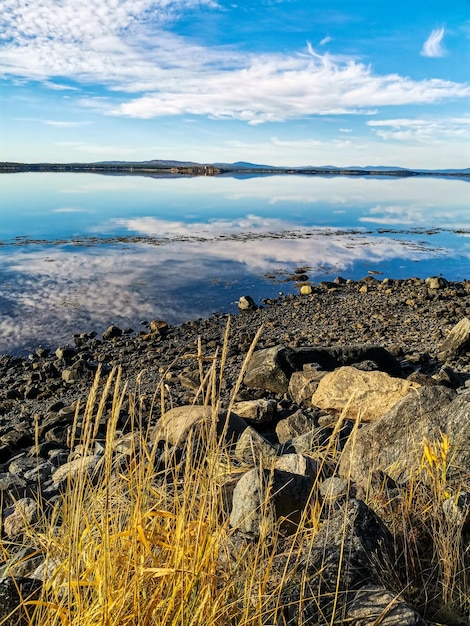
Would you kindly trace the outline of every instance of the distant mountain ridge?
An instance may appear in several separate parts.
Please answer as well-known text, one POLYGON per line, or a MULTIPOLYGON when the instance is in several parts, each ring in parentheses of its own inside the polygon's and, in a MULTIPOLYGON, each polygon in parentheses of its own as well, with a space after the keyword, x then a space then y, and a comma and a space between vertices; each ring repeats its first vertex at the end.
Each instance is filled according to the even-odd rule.
POLYGON ((154 159, 145 161, 129 161, 113 160, 85 163, 81 162, 63 163, 30 163, 0 162, 0 172, 7 173, 31 171, 56 172, 66 171, 71 172, 90 172, 108 174, 161 175, 188 175, 197 176, 236 175, 290 174, 309 175, 383 176, 409 177, 414 176, 445 176, 470 178, 470 168, 454 169, 438 169, 434 170, 405 168, 396 166, 352 166, 342 167, 329 165, 321 166, 277 166, 258 164, 242 161, 231 163, 199 163, 191 161, 183 161, 167 159, 154 159))

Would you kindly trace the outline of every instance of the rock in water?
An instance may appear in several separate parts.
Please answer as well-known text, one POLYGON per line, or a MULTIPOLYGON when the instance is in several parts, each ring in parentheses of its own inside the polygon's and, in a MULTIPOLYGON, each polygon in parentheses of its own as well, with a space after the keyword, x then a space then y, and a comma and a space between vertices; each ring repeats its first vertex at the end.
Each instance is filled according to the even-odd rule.
POLYGON ((238 302, 238 309, 241 311, 254 311, 258 308, 256 304, 251 296, 247 295, 248 296, 241 296, 238 302))

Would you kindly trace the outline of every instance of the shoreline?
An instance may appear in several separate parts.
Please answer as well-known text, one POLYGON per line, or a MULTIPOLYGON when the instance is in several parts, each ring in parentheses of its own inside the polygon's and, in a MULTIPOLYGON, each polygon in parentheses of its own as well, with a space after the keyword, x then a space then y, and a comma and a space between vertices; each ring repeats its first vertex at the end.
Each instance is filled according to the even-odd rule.
MULTIPOLYGON (((255 333, 263 326, 257 350, 279 344, 294 348, 355 344, 379 344, 404 360, 410 359, 410 366, 428 374, 442 366, 437 360, 438 346, 450 329, 462 318, 470 315, 470 281, 452 282, 440 277, 432 278, 437 287, 430 288, 430 279, 381 279, 368 275, 357 281, 336 278, 336 282, 304 283, 313 289, 309 295, 293 294, 264 300, 262 307, 232 315, 221 313, 171 326, 163 320, 150 320, 144 330, 134 333, 111 325, 100 337, 94 332, 80 333, 70 337, 70 343, 54 350, 38 347, 27 356, 0 355, 0 411, 4 416, 22 404, 29 413, 46 412, 52 398, 69 404, 85 394, 99 365, 106 371, 120 365, 127 380, 136 380, 142 371, 147 372, 144 387, 147 393, 164 374, 177 400, 191 398, 191 390, 180 383, 180 378, 192 363, 185 355, 194 353, 199 337, 204 352, 219 348, 230 317, 230 351, 226 366, 228 375, 227 387, 234 381, 255 333)), ((468 357, 465 362, 453 365, 461 369, 460 375, 470 376, 470 361, 468 357)))

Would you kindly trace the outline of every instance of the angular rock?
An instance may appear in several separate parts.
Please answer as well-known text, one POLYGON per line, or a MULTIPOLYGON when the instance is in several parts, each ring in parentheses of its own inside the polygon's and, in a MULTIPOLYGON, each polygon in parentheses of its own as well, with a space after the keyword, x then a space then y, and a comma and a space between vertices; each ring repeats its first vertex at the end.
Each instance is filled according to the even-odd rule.
POLYGON ((448 433, 453 444, 456 437, 461 439, 464 450, 470 455, 469 445, 470 439, 468 424, 470 405, 470 392, 457 397, 455 391, 442 386, 428 386, 420 388, 409 394, 378 420, 363 426, 349 438, 343 451, 338 473, 345 478, 349 478, 366 486, 373 471, 380 470, 390 473, 390 465, 395 467, 392 477, 409 468, 418 466, 422 458, 424 438, 433 440, 439 437, 441 432, 448 433))
POLYGON ((290 398, 299 406, 304 406, 309 407, 312 405, 311 400, 313 394, 316 390, 320 381, 327 373, 326 371, 318 370, 303 370, 292 373, 289 382, 288 391, 290 398))
POLYGON ((284 532, 295 532, 296 525, 300 522, 302 512, 309 499, 313 483, 312 478, 279 470, 261 470, 256 467, 242 475, 234 490, 232 509, 230 516, 230 525, 239 531, 252 537, 267 536, 271 533, 277 520, 282 518, 281 527, 284 532))
POLYGON ((236 444, 234 452, 235 457, 244 462, 253 465, 260 464, 262 465, 264 460, 277 456, 277 448, 268 441, 252 427, 248 426, 240 435, 236 444))
POLYGON ((271 423, 277 412, 277 402, 272 399, 264 400, 266 399, 259 399, 257 400, 241 401, 233 404, 233 408, 235 413, 247 421, 261 425, 271 423))
POLYGON ((248 296, 241 296, 239 300, 237 305, 239 310, 242 311, 254 311, 258 308, 256 304, 251 296, 247 295, 248 296))
POLYGON ((247 367, 244 379, 244 383, 248 387, 270 391, 281 394, 286 393, 288 389, 289 379, 294 370, 287 360, 287 356, 294 351, 290 349, 279 345, 270 348, 259 350, 254 352, 247 367))
POLYGON ((466 317, 460 320, 451 330, 447 336, 442 342, 439 347, 438 357, 442 362, 451 357, 456 357, 468 350, 470 350, 470 319, 466 317))
POLYGON ((105 340, 109 340, 118 337, 120 337, 123 333, 122 329, 114 325, 110 325, 104 332, 103 335, 103 339, 105 340))
POLYGON ((301 454, 293 453, 285 454, 275 459, 274 464, 275 469, 294 474, 298 474, 304 476, 308 476, 312 478, 316 477, 318 470, 318 465, 314 460, 301 454))
POLYGON ((152 320, 150 323, 150 328, 152 332, 157 333, 162 336, 166 336, 169 332, 170 328, 169 324, 165 321, 159 320, 152 320))
POLYGON ((448 284, 447 280, 440 276, 433 276, 426 278, 425 282, 428 288, 434 290, 441 289, 445 288, 448 284))
POLYGON ((306 413, 305 413, 300 409, 288 417, 279 421, 276 425, 276 434, 280 443, 283 444, 298 436, 312 431, 316 425, 314 418, 306 413))
POLYGON ((378 419, 411 391, 419 387, 419 385, 405 379, 395 378, 379 371, 365 372, 352 367, 344 366, 326 375, 320 382, 312 398, 312 404, 329 412, 350 420, 360 419, 361 422, 372 422, 378 419))
POLYGON ((347 606, 354 596, 354 591, 368 584, 381 585, 384 569, 396 560, 392 536, 375 513, 359 500, 352 499, 329 518, 327 523, 323 524, 314 539, 311 547, 296 558, 297 563, 294 569, 289 562, 289 557, 282 554, 274 557, 267 586, 268 593, 271 587, 276 590, 281 586, 280 596, 270 616, 270 623, 295 625, 300 624, 331 624, 342 623, 347 606), (291 570, 291 574, 286 577, 285 572, 291 570))
POLYGON ((3 529, 8 538, 12 538, 23 534, 26 529, 37 520, 38 506, 35 500, 31 498, 22 498, 14 503, 14 505, 5 511, 3 523, 3 529))

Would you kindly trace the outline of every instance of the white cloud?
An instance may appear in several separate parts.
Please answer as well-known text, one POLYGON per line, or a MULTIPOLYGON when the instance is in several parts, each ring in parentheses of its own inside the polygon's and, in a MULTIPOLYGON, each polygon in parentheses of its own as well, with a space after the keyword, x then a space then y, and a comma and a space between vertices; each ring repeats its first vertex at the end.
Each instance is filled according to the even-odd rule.
POLYGON ((470 139, 470 115, 467 116, 443 119, 413 119, 403 118, 383 120, 368 120, 367 125, 371 127, 378 136, 386 140, 408 141, 413 140, 423 142, 431 142, 435 143, 449 138, 460 139, 470 139))
POLYGON ((321 46, 325 45, 333 40, 332 39, 330 36, 325 36, 319 43, 320 47, 321 46))
MULTIPOLYGON (((55 88, 66 79, 80 84, 84 90, 87 84, 99 83, 107 89, 107 99, 89 94, 77 103, 97 109, 101 113, 145 119, 171 115, 194 115, 246 121, 250 124, 303 118, 315 114, 363 113, 382 106, 431 103, 470 95, 470 85, 437 79, 415 80, 395 74, 378 75, 369 67, 352 58, 317 53, 310 44, 296 54, 243 54, 230 47, 210 49, 169 32, 169 21, 181 11, 200 6, 216 8, 214 0, 104 0, 96 4, 85 0, 40 0, 28 4, 18 0, 5 0, 0 29, 1 54, 0 59, 0 75, 37 80, 55 88), (141 95, 123 99, 122 92, 141 95)), ((425 49, 439 53, 443 33, 438 32, 425 49)))
POLYGON ((421 55, 427 57, 435 58, 444 56, 445 52, 442 46, 442 42, 445 32, 444 27, 439 29, 434 29, 424 43, 421 51, 421 55))

